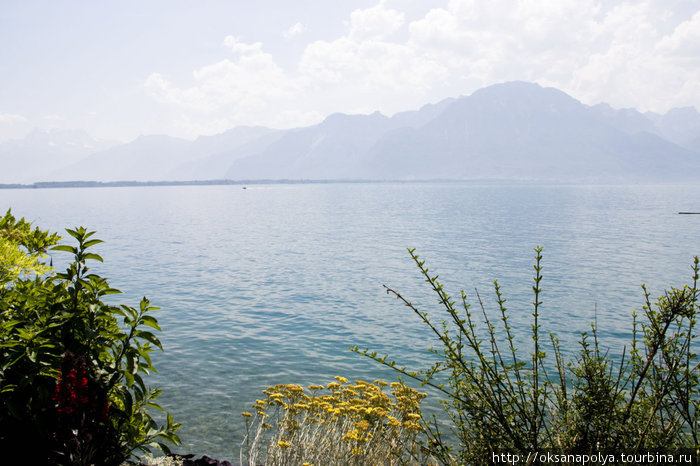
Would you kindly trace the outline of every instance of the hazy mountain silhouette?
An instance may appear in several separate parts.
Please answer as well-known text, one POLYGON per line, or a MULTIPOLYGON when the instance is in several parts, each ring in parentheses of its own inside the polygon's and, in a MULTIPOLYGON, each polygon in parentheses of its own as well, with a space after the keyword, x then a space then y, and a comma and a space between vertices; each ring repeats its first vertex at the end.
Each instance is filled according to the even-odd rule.
POLYGON ((79 180, 112 181, 122 180, 153 181, 166 179, 173 168, 187 161, 191 142, 186 140, 162 135, 141 136, 129 143, 117 146, 102 152, 95 153, 80 161, 53 173, 55 180, 65 180, 70 181, 79 180))
POLYGON ((171 179, 180 180, 200 180, 223 179, 228 169, 235 160, 262 152, 269 146, 283 136, 284 131, 260 127, 240 126, 214 136, 201 136, 194 141, 189 150, 190 160, 175 167, 171 171, 171 179))
POLYGON ((367 154, 362 167, 366 174, 382 178, 477 178, 536 179, 570 181, 659 181, 688 177, 687 168, 699 166, 700 156, 645 131, 630 131, 628 117, 623 113, 613 125, 608 118, 600 118, 597 112, 558 90, 527 83, 508 83, 483 89, 450 105, 442 114, 417 130, 404 130, 387 135, 367 154))
POLYGON ((587 106, 559 90, 523 82, 510 82, 482 88, 469 96, 449 99, 388 117, 376 112, 369 115, 333 114, 317 125, 287 130, 275 130, 259 127, 238 127, 214 136, 203 136, 192 142, 165 136, 143 136, 127 144, 89 153, 76 150, 58 153, 28 140, 0 144, 0 161, 6 168, 0 182, 28 182, 27 172, 19 160, 27 160, 37 179, 114 181, 118 180, 289 179, 506 179, 578 182, 669 182, 700 180, 700 114, 692 107, 673 109, 665 114, 641 113, 634 109, 614 109, 606 104, 587 106))
POLYGON ((664 115, 660 115, 652 113, 647 114, 651 120, 655 122, 660 135, 669 140, 684 147, 692 149, 697 149, 697 140, 700 135, 700 113, 693 107, 673 108, 664 115))
POLYGON ((51 173, 60 168, 65 167, 93 153, 109 148, 118 143, 95 140, 82 130, 44 130, 36 129, 22 139, 9 141, 0 144, 0 183, 26 183, 53 180, 51 173))

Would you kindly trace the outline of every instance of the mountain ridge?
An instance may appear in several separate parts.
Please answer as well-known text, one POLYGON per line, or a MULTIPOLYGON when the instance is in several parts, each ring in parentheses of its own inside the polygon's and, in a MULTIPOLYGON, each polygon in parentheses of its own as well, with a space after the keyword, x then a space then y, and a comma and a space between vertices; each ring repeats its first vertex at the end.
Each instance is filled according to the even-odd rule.
MULTIPOLYGON (((201 136, 193 142, 165 136, 143 136, 133 141, 100 151, 72 153, 71 163, 59 167, 53 159, 49 169, 31 181, 31 173, 20 173, 23 166, 12 154, 7 143, 0 144, 0 162, 17 172, 0 174, 0 183, 78 180, 107 181, 129 180, 142 181, 228 179, 397 179, 500 179, 578 182, 655 182, 700 181, 700 114, 692 107, 673 109, 663 115, 631 109, 615 109, 604 103, 588 106, 558 89, 527 82, 517 81, 497 84, 480 89, 468 96, 447 99, 389 117, 377 112, 367 115, 332 114, 316 125, 286 130, 241 126, 213 136, 201 136)), ((32 154, 35 170, 42 156, 32 154)), ((16 152, 27 158, 28 148, 16 152)))

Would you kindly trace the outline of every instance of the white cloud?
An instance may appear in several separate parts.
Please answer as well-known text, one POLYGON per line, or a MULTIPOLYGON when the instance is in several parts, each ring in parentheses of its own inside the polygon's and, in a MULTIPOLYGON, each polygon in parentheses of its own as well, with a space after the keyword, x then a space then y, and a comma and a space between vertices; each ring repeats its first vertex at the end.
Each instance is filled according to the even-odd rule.
POLYGON ((531 80, 561 88, 587 103, 606 101, 616 106, 632 106, 663 111, 674 105, 700 104, 700 95, 692 96, 690 89, 696 89, 700 64, 700 14, 694 6, 695 14, 673 27, 674 18, 666 4, 658 0, 649 0, 638 2, 602 3, 592 0, 521 0, 517 1, 495 0, 488 2, 469 0, 451 0, 445 8, 433 9, 422 18, 409 24, 412 45, 419 50, 431 50, 450 71, 451 76, 470 76, 483 86, 496 82, 517 79, 531 80), (670 26, 673 33, 665 37, 661 32, 670 26))
MULTIPOLYGON (((159 73, 152 73, 146 81, 146 89, 154 99, 182 112, 177 123, 187 128, 222 128, 242 123, 284 127, 313 124, 332 111, 351 113, 381 111, 386 114, 418 107, 424 103, 471 92, 480 87, 517 78, 558 87, 589 104, 606 101, 617 107, 633 106, 661 111, 677 105, 700 105, 700 12, 691 3, 688 12, 670 14, 662 0, 626 1, 614 5, 593 0, 451 0, 442 7, 432 9, 407 24, 405 13, 387 7, 384 2, 351 12, 344 34, 308 43, 298 59, 273 56, 261 42, 246 43, 231 35, 222 40, 232 56, 193 71, 194 85, 182 88, 159 73)), ((284 33, 287 38, 301 35, 307 28, 298 22, 284 33)))
POLYGON ((333 84, 345 88, 351 93, 364 89, 368 90, 401 92, 408 90, 418 91, 437 83, 442 78, 447 76, 447 70, 438 62, 415 52, 412 48, 401 44, 371 40, 358 42, 348 38, 342 38, 331 42, 317 41, 307 46, 298 68, 304 76, 313 77, 316 85, 333 84))
POLYGON ((233 104, 240 109, 251 110, 260 102, 289 97, 294 94, 294 83, 288 77, 284 70, 277 65, 271 55, 263 51, 261 43, 248 44, 239 41, 232 36, 228 36, 223 43, 238 56, 233 59, 225 59, 214 64, 203 67, 193 72, 196 85, 190 88, 182 89, 176 87, 159 73, 152 73, 146 80, 146 88, 153 98, 164 103, 174 104, 197 112, 211 112, 233 104))
POLYGON ((282 127, 299 126, 316 123, 330 112, 341 111, 350 113, 371 112, 378 109, 390 113, 415 107, 425 103, 426 96, 431 87, 439 85, 442 78, 447 78, 447 70, 438 62, 413 50, 410 46, 381 39, 402 27, 403 14, 379 4, 374 7, 353 12, 347 34, 332 41, 317 41, 307 45, 295 70, 284 70, 260 42, 246 43, 233 36, 227 36, 222 44, 232 51, 234 56, 193 71, 195 84, 190 87, 179 87, 160 73, 152 73, 145 82, 146 89, 153 99, 182 111, 199 114, 199 119, 192 115, 179 117, 179 125, 193 128, 196 121, 207 121, 207 127, 219 127, 226 124, 259 124, 282 127))
POLYGON ((52 114, 50 115, 46 115, 41 118, 44 120, 50 122, 56 123, 63 122, 67 121, 66 117, 65 117, 61 115, 52 114))
POLYGON ((425 17, 410 24, 411 41, 415 47, 434 51, 458 73, 473 75, 484 84, 513 79, 538 79, 564 72, 569 72, 586 54, 571 53, 587 49, 593 34, 593 18, 598 9, 592 1, 563 0, 549 3, 543 2, 494 0, 490 2, 462 1, 452 0, 447 8, 433 9, 425 17))
POLYGON ((384 6, 384 2, 380 2, 376 6, 365 9, 357 9, 351 13, 349 38, 356 40, 383 39, 389 36, 398 30, 404 24, 404 14, 394 9, 388 9, 384 6))
POLYGON ((663 22, 668 20, 667 10, 651 1, 633 4, 623 3, 609 10, 598 24, 598 38, 585 63, 572 71, 570 80, 566 83, 561 83, 561 87, 588 102, 605 101, 616 107, 635 107, 641 110, 665 111, 672 107, 692 104, 700 107, 700 95, 697 84, 700 80, 700 47, 698 43, 700 36, 700 13, 693 14, 692 19, 678 23, 667 36, 661 33, 663 22))
POLYGON ((286 38, 292 38, 298 36, 302 34, 308 30, 308 28, 301 23, 297 22, 286 31, 282 34, 286 38))
POLYGON ((262 47, 262 42, 256 42, 252 44, 247 44, 242 42, 234 36, 230 35, 223 40, 223 45, 231 49, 234 53, 241 54, 257 54, 261 53, 262 47))
POLYGON ((317 122, 318 114, 296 110, 294 104, 299 92, 297 81, 276 64, 271 54, 265 52, 261 43, 247 44, 232 36, 227 36, 223 43, 235 56, 193 71, 194 85, 187 88, 178 87, 160 73, 152 73, 145 82, 145 87, 152 99, 180 110, 173 123, 190 138, 199 134, 210 134, 223 131, 237 125, 246 124, 255 124, 271 126, 296 126, 317 122))
POLYGON ((658 48, 660 52, 673 54, 693 60, 697 63, 700 59, 700 11, 693 15, 691 19, 683 22, 677 26, 671 35, 664 37, 659 43, 658 48))
POLYGON ((0 142, 4 142, 8 140, 19 139, 25 136, 30 131, 31 127, 30 120, 26 117, 22 115, 14 113, 0 113, 0 142))
POLYGON ((0 113, 0 124, 8 124, 23 123, 27 121, 27 118, 23 116, 18 114, 0 113))

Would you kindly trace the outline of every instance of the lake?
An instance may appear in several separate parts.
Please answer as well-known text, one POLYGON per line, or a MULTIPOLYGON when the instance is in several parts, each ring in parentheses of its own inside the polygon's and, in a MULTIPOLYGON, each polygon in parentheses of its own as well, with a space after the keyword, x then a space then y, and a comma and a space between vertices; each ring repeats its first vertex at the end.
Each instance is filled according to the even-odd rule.
MULTIPOLYGON (((499 279, 521 348, 528 351, 535 246, 544 247, 541 320, 544 331, 557 333, 567 354, 575 353, 580 334, 597 318, 603 347, 618 355, 630 335, 630 313, 645 303, 640 285, 645 282, 655 297, 669 287, 689 283, 693 256, 700 254, 700 215, 678 215, 679 211, 700 211, 700 186, 574 186, 519 183, 419 182, 411 183, 333 183, 206 186, 0 190, 0 206, 46 229, 62 232, 64 227, 85 226, 106 242, 94 248, 106 261, 93 267, 123 293, 114 301, 135 306, 144 295, 157 307, 165 351, 153 357, 159 372, 147 379, 164 390, 161 402, 184 427, 180 430, 183 446, 174 450, 236 461, 245 426, 241 415, 269 384, 280 383, 328 383, 335 374, 352 378, 395 380, 396 374, 348 350, 352 346, 367 347, 415 367, 432 360, 426 349, 435 342, 414 314, 384 291, 385 283, 440 319, 438 300, 430 292, 405 248, 413 247, 456 299, 463 288, 474 302, 476 288, 489 311, 496 311, 492 280, 499 279)), ((54 265, 66 264, 68 253, 54 252, 54 265)))

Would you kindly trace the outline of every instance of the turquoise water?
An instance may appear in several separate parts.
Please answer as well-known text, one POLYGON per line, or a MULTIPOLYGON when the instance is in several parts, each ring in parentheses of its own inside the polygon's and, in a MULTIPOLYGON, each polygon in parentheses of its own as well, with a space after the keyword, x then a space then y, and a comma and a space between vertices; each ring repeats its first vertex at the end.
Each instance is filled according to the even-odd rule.
MULTIPOLYGON (((455 296, 463 287, 472 298, 476 286, 488 309, 495 310, 492 290, 494 278, 502 285, 513 324, 527 351, 534 247, 544 246, 542 322, 545 330, 558 334, 566 351, 575 351, 579 331, 587 330, 596 313, 604 346, 619 355, 629 331, 629 314, 643 305, 642 282, 656 294, 689 281, 692 256, 700 254, 700 215, 677 215, 679 211, 700 211, 700 186, 571 186, 482 183, 354 183, 230 186, 0 190, 0 206, 54 231, 81 225, 99 232, 95 235, 107 242, 95 248, 106 260, 93 268, 124 292, 117 300, 135 306, 142 295, 161 308, 156 315, 162 325, 165 351, 154 358, 159 371, 150 381, 164 389, 162 403, 183 425, 181 451, 235 460, 245 427, 240 415, 267 385, 275 383, 327 383, 332 376, 394 379, 396 375, 347 350, 351 346, 368 347, 417 366, 431 360, 426 348, 434 342, 410 311, 384 292, 382 283, 395 288, 425 310, 439 310, 405 248, 414 247, 455 296)), ((66 263, 65 253, 54 253, 55 264, 66 263)))

